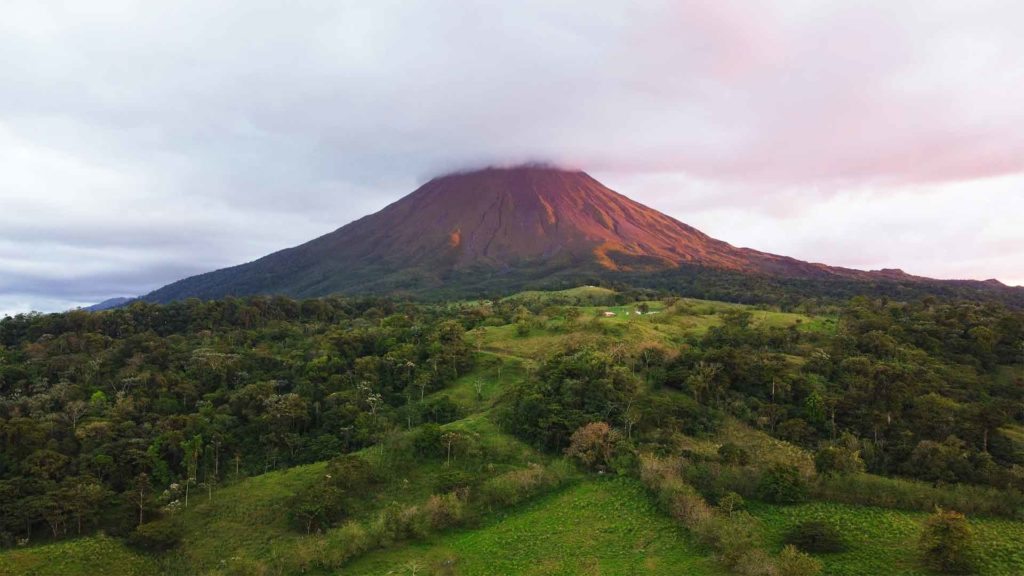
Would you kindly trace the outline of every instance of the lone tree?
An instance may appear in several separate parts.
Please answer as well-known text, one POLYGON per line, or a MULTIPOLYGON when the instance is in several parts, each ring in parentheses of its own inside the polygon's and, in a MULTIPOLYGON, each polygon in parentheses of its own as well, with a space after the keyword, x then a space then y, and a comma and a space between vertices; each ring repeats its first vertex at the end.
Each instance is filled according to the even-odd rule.
POLYGON ((457 450, 459 446, 463 443, 464 439, 463 435, 455 431, 445 432, 440 438, 446 449, 446 461, 445 466, 450 465, 453 448, 457 450))
POLYGON ((955 511, 938 509, 925 522, 920 541, 920 550, 925 566, 934 571, 946 574, 968 574, 974 572, 972 532, 965 515, 955 511))
POLYGON ((150 479, 147 473, 140 473, 135 477, 131 491, 126 492, 127 498, 138 508, 138 524, 142 526, 144 519, 144 511, 150 501, 152 492, 150 484, 150 479))
POLYGON ((612 428, 605 422, 592 422, 581 427, 572 434, 569 445, 565 452, 569 456, 577 460, 586 467, 593 469, 602 468, 609 464, 616 448, 622 438, 620 433, 612 428))

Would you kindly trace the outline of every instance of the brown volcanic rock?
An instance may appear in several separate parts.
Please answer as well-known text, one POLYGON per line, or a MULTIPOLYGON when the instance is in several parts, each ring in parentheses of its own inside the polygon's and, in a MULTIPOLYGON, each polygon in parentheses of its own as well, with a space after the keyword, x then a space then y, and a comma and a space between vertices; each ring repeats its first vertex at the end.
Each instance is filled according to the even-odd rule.
POLYGON ((536 166, 493 168, 438 177, 380 211, 302 245, 277 252, 253 262, 196 276, 171 284, 144 297, 152 301, 167 301, 193 296, 213 298, 229 295, 282 293, 297 296, 317 296, 339 291, 374 291, 442 285, 449 274, 470 270, 562 271, 586 268, 625 272, 667 270, 686 264, 744 273, 794 278, 888 281, 918 279, 897 270, 868 272, 832 267, 732 246, 611 190, 583 172, 536 166))
POLYGON ((625 271, 659 269, 686 263, 721 269, 788 276, 813 277, 825 276, 862 277, 872 273, 814 264, 744 248, 735 247, 609 189, 584 172, 529 166, 512 168, 493 168, 438 177, 377 213, 361 219, 313 243, 323 255, 345 253, 357 258, 389 262, 406 266, 441 265, 457 269, 480 265, 500 268, 539 261, 569 264, 593 261, 607 269, 625 271))
POLYGON ((666 267, 685 261, 740 270, 748 265, 749 256, 667 216, 617 194, 584 173, 536 167, 506 169, 492 168, 474 172, 454 174, 436 178, 379 212, 359 220, 323 239, 322 249, 336 250, 413 266, 442 263, 458 268, 479 265, 503 267, 534 261, 581 262, 595 260, 608 269, 629 269, 637 266, 617 263, 615 257, 634 256, 646 267, 666 267))

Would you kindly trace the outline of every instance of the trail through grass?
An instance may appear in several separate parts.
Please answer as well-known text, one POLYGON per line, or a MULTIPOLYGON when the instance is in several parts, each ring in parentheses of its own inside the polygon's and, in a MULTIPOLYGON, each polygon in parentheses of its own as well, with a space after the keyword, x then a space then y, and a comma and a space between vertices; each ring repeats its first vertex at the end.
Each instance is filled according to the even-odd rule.
POLYGON ((427 542, 376 552, 350 565, 343 573, 357 575, 408 574, 415 566, 423 575, 435 570, 455 575, 510 574, 537 575, 626 574, 673 575, 684 574, 696 576, 724 574, 711 559, 705 556, 679 527, 656 509, 640 485, 629 479, 609 478, 585 481, 499 516, 476 530, 449 533, 427 542))

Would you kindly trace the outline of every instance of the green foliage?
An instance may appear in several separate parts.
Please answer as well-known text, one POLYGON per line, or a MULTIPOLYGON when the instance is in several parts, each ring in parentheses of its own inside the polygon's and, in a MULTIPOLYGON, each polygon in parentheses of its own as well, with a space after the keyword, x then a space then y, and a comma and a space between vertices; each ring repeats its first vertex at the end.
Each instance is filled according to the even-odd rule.
POLYGON ((973 572, 975 567, 972 530, 965 517, 958 512, 939 509, 925 521, 919 544, 923 562, 929 569, 946 574, 968 574, 973 572))
POLYGON ((723 463, 745 466, 750 462, 750 455, 747 450, 732 442, 726 442, 719 447, 718 452, 719 457, 723 463))
POLYGON ((724 513, 729 514, 743 509, 745 504, 743 497, 735 492, 729 491, 719 498, 717 505, 724 513))
POLYGON ((793 546, 788 546, 783 549, 778 558, 776 565, 776 574, 779 576, 815 576, 822 571, 823 565, 821 561, 799 550, 793 546))
POLYGON ((128 544, 137 549, 150 552, 166 552, 179 546, 185 533, 185 529, 180 522, 173 520, 160 520, 160 521, 145 523, 136 527, 126 540, 128 544))
POLYGON ((13 549, 0 554, 0 574, 14 576, 48 576, 97 575, 150 576, 161 572, 161 567, 153 557, 132 550, 121 541, 110 536, 100 534, 92 536, 62 541, 45 545, 13 549))
POLYGON ((379 480, 379 476, 371 463, 363 456, 356 454, 349 454, 332 459, 327 463, 325 478, 328 483, 350 494, 356 495, 366 491, 379 480))
POLYGON ((920 511, 931 511, 937 506, 963 510, 968 513, 1019 519, 1024 519, 1024 496, 1020 492, 968 485, 938 486, 922 482, 896 478, 889 478, 868 474, 852 474, 844 476, 834 476, 821 478, 811 486, 811 494, 816 499, 843 503, 920 511))
POLYGON ((454 492, 441 495, 432 495, 424 505, 423 512, 430 529, 437 531, 459 526, 464 522, 467 514, 465 502, 454 492))
POLYGON ((578 428, 572 435, 568 446, 565 451, 566 455, 574 459, 584 466, 592 470, 603 470, 610 467, 615 458, 616 453, 623 451, 628 451, 621 434, 603 422, 593 422, 578 428))
POLYGON ((829 553, 840 552, 846 549, 842 534, 834 525, 824 520, 807 520, 797 524, 786 534, 784 542, 797 548, 802 551, 812 553, 829 553))
POLYGON ((633 479, 614 477, 575 483, 499 515, 490 517, 474 530, 449 531, 422 543, 414 543, 369 554, 346 566, 344 573, 361 576, 383 576, 387 574, 408 574, 410 562, 416 562, 421 568, 420 574, 438 573, 479 574, 627 574, 638 572, 655 576, 674 576, 682 573, 706 576, 725 576, 724 572, 709 558, 705 557, 691 539, 670 520, 659 513, 641 487, 633 479))
POLYGON ((413 540, 425 537, 428 533, 429 528, 427 519, 417 506, 404 507, 398 504, 393 504, 382 510, 376 522, 371 528, 374 539, 385 545, 408 540, 413 540))
POLYGON ((820 475, 842 475, 863 472, 866 467, 858 452, 842 446, 827 446, 815 453, 815 468, 820 475))
POLYGON ((319 482, 311 486, 305 488, 295 495, 288 504, 288 515, 294 528, 307 534, 323 531, 342 519, 345 513, 345 504, 342 490, 329 482, 319 482))
POLYGON ((508 393, 505 420, 507 427, 518 435, 540 447, 555 450, 564 449, 574 431, 585 424, 610 416, 616 420, 621 414, 627 398, 635 391, 637 384, 627 370, 615 364, 611 356, 588 348, 552 356, 541 368, 537 378, 515 384, 508 393))
MULTIPOLYGON (((780 548, 785 530, 771 523, 771 546, 734 554, 727 535, 711 537, 743 508, 760 517, 764 503, 801 501, 807 489, 813 498, 924 511, 939 505, 975 514, 1019 517, 1024 508, 1024 457, 1014 417, 1022 407, 1016 365, 1024 315, 997 305, 935 300, 907 303, 860 299, 842 305, 803 302, 799 313, 713 302, 660 300, 657 292, 623 290, 596 300, 555 301, 543 297, 437 305, 338 299, 299 303, 278 297, 147 306, 100 314, 71 313, 0 321, 0 544, 62 538, 99 529, 126 535, 191 489, 189 506, 135 531, 153 537, 149 546, 132 534, 133 544, 157 550, 171 519, 182 521, 179 550, 161 558, 180 559, 179 573, 300 573, 337 571, 356 556, 385 544, 436 537, 439 531, 481 523, 561 486, 570 475, 561 462, 531 466, 572 446, 575 431, 592 422, 606 422, 609 431, 569 454, 588 467, 641 475, 663 510, 688 528, 703 527, 720 549, 711 550, 739 573, 801 573, 814 567, 800 554, 766 555, 780 548), (616 317, 595 319, 593 331, 578 320, 602 309, 575 306, 618 304, 616 317), (547 452, 544 456, 493 427, 492 416, 517 437, 547 452), (634 447, 663 456, 657 464, 637 459, 634 447), (644 304, 659 314, 624 316, 644 304), (516 337, 516 319, 523 319, 530 330, 516 337), (316 459, 330 462, 279 470, 316 459), (928 482, 885 478, 896 473, 928 482)), ((888 554, 882 531, 869 546, 845 519, 839 526, 851 549, 826 557, 828 571, 865 561, 870 546, 888 554)), ((1013 549, 1000 544, 978 561, 983 573, 1013 573, 1013 549)), ((919 532, 901 519, 898 541, 911 550, 919 532)), ((28 551, 13 550, 1 558, 29 558, 28 551)), ((988 529, 984 545, 1004 540, 988 529)))
POLYGON ((486 505, 492 507, 508 507, 535 495, 541 491, 558 485, 566 480, 567 472, 559 467, 553 466, 547 468, 538 464, 532 464, 526 468, 510 471, 490 479, 482 484, 479 491, 482 502, 486 505))
POLYGON ((0 319, 0 438, 0 534, 32 536, 46 533, 53 539, 100 528, 116 532, 152 517, 152 508, 180 497, 184 508, 195 505, 199 488, 207 500, 217 488, 242 476, 331 457, 380 443, 397 421, 410 426, 426 421, 446 422, 458 416, 460 408, 446 397, 420 399, 472 369, 473 357, 457 314, 439 308, 375 299, 302 302, 276 297, 212 302, 191 301, 160 306, 143 304, 96 314, 82 312, 0 319), (143 491, 134 490, 140 473, 150 479, 143 491))
POLYGON ((807 500, 808 488, 799 471, 795 466, 780 465, 771 466, 762 476, 758 488, 758 495, 763 499, 771 503, 790 504, 802 502, 807 500))

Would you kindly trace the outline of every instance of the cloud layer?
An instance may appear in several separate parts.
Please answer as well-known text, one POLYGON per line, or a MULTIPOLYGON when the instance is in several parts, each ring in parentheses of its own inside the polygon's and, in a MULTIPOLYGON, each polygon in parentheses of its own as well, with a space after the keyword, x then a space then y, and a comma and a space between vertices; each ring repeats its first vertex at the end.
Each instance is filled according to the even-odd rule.
POLYGON ((487 164, 543 160, 584 168, 615 188, 727 241, 816 261, 866 268, 895 267, 931 276, 989 278, 1024 284, 1024 233, 1014 220, 1024 213, 1024 38, 1018 33, 1024 10, 1017 2, 862 2, 833 6, 818 2, 495 2, 449 1, 300 2, 287 8, 272 2, 14 2, 0 23, 0 312, 55 310, 119 295, 143 293, 183 276, 244 261, 311 238, 383 206, 438 172, 487 164))

